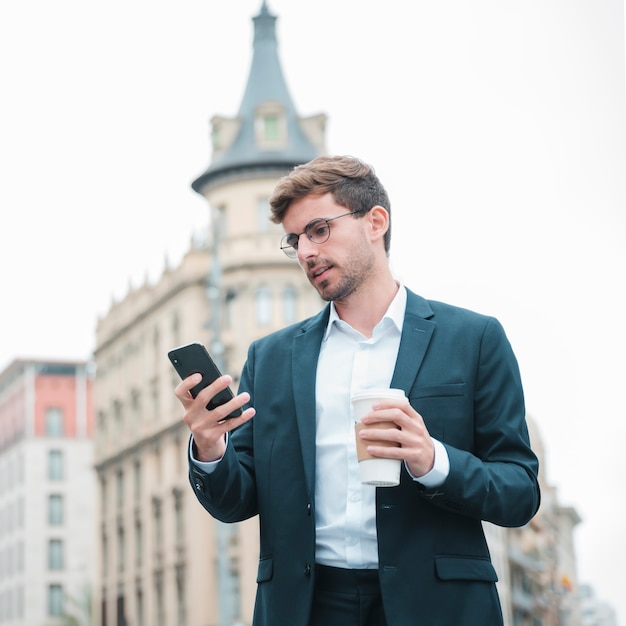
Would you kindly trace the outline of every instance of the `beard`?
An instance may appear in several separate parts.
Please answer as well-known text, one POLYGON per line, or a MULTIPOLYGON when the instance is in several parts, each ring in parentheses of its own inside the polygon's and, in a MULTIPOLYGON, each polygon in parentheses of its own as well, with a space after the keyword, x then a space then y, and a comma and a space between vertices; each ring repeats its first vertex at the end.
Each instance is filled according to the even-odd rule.
POLYGON ((319 283, 312 283, 324 301, 341 301, 358 291, 361 286, 371 274, 374 263, 374 252, 364 238, 360 238, 352 248, 347 256, 347 260, 342 266, 330 261, 326 262, 339 274, 338 283, 325 280, 319 283))

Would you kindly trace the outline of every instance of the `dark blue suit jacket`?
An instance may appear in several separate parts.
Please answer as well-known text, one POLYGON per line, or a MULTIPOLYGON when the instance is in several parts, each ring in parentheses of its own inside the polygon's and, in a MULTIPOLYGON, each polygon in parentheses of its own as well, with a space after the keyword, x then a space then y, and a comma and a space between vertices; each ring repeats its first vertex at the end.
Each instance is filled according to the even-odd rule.
MULTIPOLYGON (((539 508, 538 462, 529 445, 518 365, 501 325, 493 318, 437 302, 428 301, 409 291, 400 346, 391 387, 404 389, 413 407, 423 416, 429 433, 445 445, 450 459, 450 473, 444 485, 430 491, 411 479, 403 467, 400 486, 377 489, 376 508, 380 580, 388 626, 495 626, 502 623, 495 584, 497 580, 483 532, 481 520, 512 527, 526 524, 539 508)), ((313 594, 315 553, 315 379, 318 354, 329 314, 327 306, 321 313, 251 344, 239 389, 248 391, 257 413, 253 419, 233 432, 224 458, 209 476, 190 462, 190 479, 200 503, 217 519, 234 523, 258 514, 260 526, 260 554, 254 626, 307 626, 313 594)))

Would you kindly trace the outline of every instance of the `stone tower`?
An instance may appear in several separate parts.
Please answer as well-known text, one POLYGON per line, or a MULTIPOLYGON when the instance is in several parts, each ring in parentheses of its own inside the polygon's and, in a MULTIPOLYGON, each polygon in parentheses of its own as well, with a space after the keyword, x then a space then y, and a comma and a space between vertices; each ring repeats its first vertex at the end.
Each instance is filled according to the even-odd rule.
POLYGON ((254 36, 253 57, 246 87, 237 116, 230 118, 216 115, 211 119, 213 158, 207 170, 192 183, 192 188, 207 199, 211 213, 212 234, 211 241, 213 260, 209 296, 212 312, 210 323, 212 352, 236 376, 243 363, 247 347, 252 340, 320 310, 321 302, 295 262, 285 257, 278 248, 282 229, 270 222, 268 199, 278 179, 288 173, 295 165, 306 162, 324 152, 326 115, 321 114, 304 119, 298 115, 286 83, 279 59, 275 25, 276 19, 263 1, 260 12, 254 19, 254 36))

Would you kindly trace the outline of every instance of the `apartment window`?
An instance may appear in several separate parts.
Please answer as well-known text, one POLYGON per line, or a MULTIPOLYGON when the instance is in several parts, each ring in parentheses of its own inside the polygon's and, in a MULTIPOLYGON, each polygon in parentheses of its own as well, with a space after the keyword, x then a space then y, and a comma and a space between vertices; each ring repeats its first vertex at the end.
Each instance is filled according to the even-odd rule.
POLYGON ((20 529, 24 528, 24 521, 25 517, 24 508, 25 507, 24 502, 24 498, 21 496, 17 502, 17 518, 16 520, 17 528, 20 529))
POLYGON ((140 567, 143 561, 143 528, 140 520, 135 522, 135 560, 137 567, 140 567))
POLYGON ((154 539, 155 550, 157 554, 161 554, 163 543, 163 528, 162 509, 161 500, 158 498, 153 498, 153 517, 154 539))
POLYGON ((52 437, 59 437, 63 435, 63 411, 58 407, 51 407, 46 410, 45 417, 45 423, 46 435, 52 437))
POLYGON ((154 589, 155 587, 156 604, 155 608, 156 616, 156 626, 165 626, 164 617, 165 613, 163 581, 163 573, 160 571, 156 571, 154 577, 155 582, 154 589))
POLYGON ((51 584, 48 588, 48 616, 60 616, 64 614, 63 590, 62 586, 58 584, 51 584))
POLYGON ((125 613, 125 600, 124 595, 120 594, 117 598, 117 618, 116 623, 121 626, 127 624, 125 613))
POLYGON ((260 286, 257 290, 255 295, 256 309, 256 318, 258 326, 265 326, 271 324, 271 293, 269 287, 265 286, 260 286))
POLYGON ((9 458, 6 471, 7 471, 7 484, 10 491, 15 487, 15 479, 14 462, 14 458, 9 458))
POLYGON ((177 622, 179 626, 183 626, 186 621, 185 584, 185 572, 183 566, 177 566, 176 571, 176 592, 177 622))
POLYGON ((123 528, 119 526, 117 533, 118 564, 118 571, 123 571, 125 564, 125 533, 123 528))
POLYGON ((213 121, 211 128, 211 138, 213 150, 217 150, 221 149, 223 141, 223 130, 222 125, 217 122, 218 121, 213 121))
POLYGON ((103 588, 101 595, 101 608, 100 612, 101 618, 101 624, 107 624, 107 602, 106 593, 103 588))
POLYGON ((238 563, 236 559, 232 559, 229 570, 227 583, 228 587, 227 595, 230 606, 230 614, 236 617, 239 617, 241 601, 241 589, 239 569, 238 563))
POLYGON ((108 572, 108 561, 109 557, 108 546, 108 539, 106 534, 103 530, 101 540, 101 547, 102 569, 102 573, 104 577, 108 572))
POLYGON ((267 114, 262 117, 263 131, 263 138, 267 141, 274 142, 281 138, 281 121, 278 115, 274 114, 267 114))
POLYGON ((63 541, 59 539, 50 539, 48 545, 48 570, 62 570, 64 566, 63 541))
POLYGON ((49 495, 48 504, 48 521, 50 525, 63 525, 63 497, 57 494, 49 495))
POLYGON ((141 392, 137 389, 133 389, 130 394, 130 402, 131 420, 136 423, 141 421, 141 392))
POLYGON ((134 465, 134 492, 135 502, 139 504, 141 497, 142 473, 142 468, 141 464, 138 460, 134 465))
POLYGON ((179 489, 174 489, 175 525, 175 537, 177 545, 182 545, 184 538, 184 520, 183 497, 183 492, 179 489))
POLYGON ((287 126, 284 108, 277 104, 269 103, 258 108, 255 115, 255 122, 254 126, 255 138, 255 142, 260 149, 274 149, 286 146, 287 140, 287 126))
POLYGON ((104 411, 100 410, 99 410, 97 414, 97 428, 100 433, 104 434, 106 431, 106 415, 107 415, 104 411))
POLYGON ((20 541, 16 547, 16 571, 19 575, 24 572, 24 542, 20 541))
POLYGON ((24 458, 22 454, 17 455, 17 484, 24 484, 24 458))
POLYGON ((151 412, 154 417, 158 417, 159 413, 160 405, 160 383, 158 377, 154 377, 149 381, 149 385, 150 399, 152 405, 151 412))
POLYGON ((297 293, 295 288, 291 286, 285 286, 283 293, 283 316, 285 324, 290 324, 296 322, 297 312, 297 293))
POLYGON ((113 400, 113 413, 114 419, 115 433, 118 434, 122 432, 123 422, 123 403, 119 400, 113 400))
POLYGON ((22 585, 15 590, 15 598, 16 604, 15 617, 19 619, 24 617, 24 589, 22 585))
POLYGON ((6 572, 9 578, 13 577, 15 566, 15 555, 13 550, 13 546, 8 545, 5 552, 6 564, 6 572))
POLYGON ((13 506, 13 502, 9 501, 5 507, 5 518, 3 526, 10 534, 14 529, 14 521, 13 506))
POLYGON ((236 289, 231 287, 227 290, 224 301, 224 327, 230 329, 234 327, 234 322, 235 308, 234 304, 238 294, 236 289))
POLYGON ((107 482, 105 477, 101 475, 100 480, 100 493, 101 507, 103 516, 107 509, 107 482))
POLYGON ((138 589, 136 593, 136 626, 144 626, 143 605, 143 594, 141 589, 138 589))
POLYGON ((64 476, 63 456, 63 452, 59 450, 50 450, 48 454, 48 479, 53 481, 62 480, 64 476))
POLYGON ((118 470, 116 474, 116 500, 118 508, 122 506, 124 501, 124 474, 122 470, 118 470))

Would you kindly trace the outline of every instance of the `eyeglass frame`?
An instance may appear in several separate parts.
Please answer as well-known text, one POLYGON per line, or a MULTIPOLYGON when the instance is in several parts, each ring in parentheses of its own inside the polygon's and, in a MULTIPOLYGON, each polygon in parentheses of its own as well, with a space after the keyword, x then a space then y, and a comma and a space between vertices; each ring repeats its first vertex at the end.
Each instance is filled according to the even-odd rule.
POLYGON ((364 211, 361 210, 355 210, 330 218, 315 218, 306 224, 304 229, 300 234, 292 233, 287 233, 281 238, 281 242, 280 248, 288 258, 296 259, 300 237, 304 234, 306 234, 308 239, 313 243, 320 245, 329 240, 331 231, 330 222, 345 216, 361 213, 364 211), (328 229, 327 237, 321 241, 315 241, 312 235, 307 232, 312 226, 319 222, 326 222, 328 229), (290 237, 297 237, 294 241, 295 245, 291 244, 285 245, 290 237))

